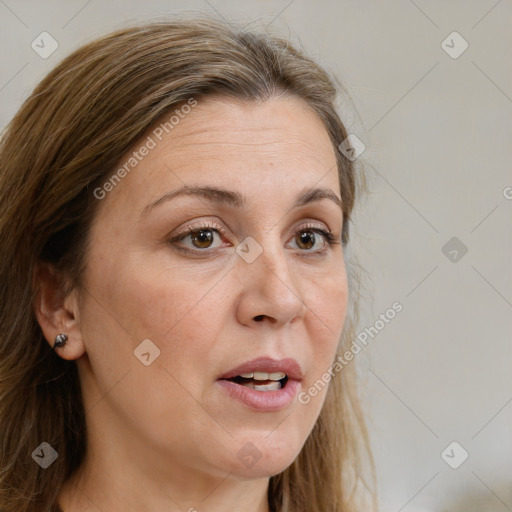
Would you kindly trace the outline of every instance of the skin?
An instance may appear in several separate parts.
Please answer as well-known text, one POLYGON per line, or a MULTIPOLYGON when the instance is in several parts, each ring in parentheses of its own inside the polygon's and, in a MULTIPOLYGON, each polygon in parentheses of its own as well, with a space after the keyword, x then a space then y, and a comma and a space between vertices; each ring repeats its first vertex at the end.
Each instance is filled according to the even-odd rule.
POLYGON ((200 101, 100 203, 90 235, 83 286, 64 298, 60 293, 62 278, 43 264, 36 271, 40 287, 35 306, 37 318, 50 345, 60 331, 68 334, 69 342, 55 351, 64 359, 76 360, 82 385, 88 434, 88 455, 80 470, 63 488, 58 501, 64 512, 108 510, 125 512, 220 511, 268 512, 267 493, 269 477, 282 471, 294 461, 315 424, 325 399, 326 386, 306 406, 295 400, 283 410, 266 413, 254 410, 222 393, 216 381, 222 374, 244 362, 260 356, 296 358, 304 373, 301 390, 309 388, 332 364, 345 319, 348 296, 347 280, 341 243, 342 213, 336 202, 324 198, 295 209, 292 204, 304 190, 322 186, 341 198, 333 146, 319 118, 302 99, 281 97, 258 103, 211 97, 200 101), (164 201, 143 213, 149 204, 186 184, 218 186, 244 195, 247 203, 242 209, 197 196, 183 196, 164 201), (213 242, 194 242, 191 236, 170 243, 182 228, 200 228, 213 222, 213 242), (235 252, 236 246, 250 235, 264 250, 254 262, 248 263, 235 252), (160 356, 146 367, 133 354, 143 339, 150 339, 160 350, 160 356), (251 467, 246 467, 236 455, 248 441, 255 445, 262 457, 251 467), (338 243, 333 245, 307 226, 332 231, 338 243), (200 251, 214 251, 201 258, 200 251), (197 252, 179 251, 181 246, 197 252))

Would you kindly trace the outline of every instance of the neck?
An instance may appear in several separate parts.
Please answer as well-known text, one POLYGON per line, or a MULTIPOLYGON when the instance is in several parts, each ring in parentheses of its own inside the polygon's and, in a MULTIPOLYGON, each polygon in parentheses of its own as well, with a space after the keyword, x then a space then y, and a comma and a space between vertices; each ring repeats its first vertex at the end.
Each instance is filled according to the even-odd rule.
POLYGON ((62 512, 97 512, 98 510, 132 512, 201 512, 206 509, 210 512, 269 512, 267 496, 269 477, 247 480, 240 480, 229 474, 221 475, 214 475, 201 471, 186 464, 172 465, 167 463, 165 467, 155 458, 146 452, 144 460, 151 462, 146 466, 136 449, 125 449, 114 442, 103 446, 100 451, 89 445, 87 458, 79 470, 62 488, 58 501, 62 512))

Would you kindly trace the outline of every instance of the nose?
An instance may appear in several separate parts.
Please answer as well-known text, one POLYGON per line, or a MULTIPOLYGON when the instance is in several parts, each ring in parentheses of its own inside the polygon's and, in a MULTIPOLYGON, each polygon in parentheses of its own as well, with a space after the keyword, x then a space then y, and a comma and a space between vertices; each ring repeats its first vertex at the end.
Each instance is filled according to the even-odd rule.
POLYGON ((258 323, 265 323, 274 327, 278 327, 297 321, 305 315, 307 308, 302 298, 300 289, 297 285, 298 275, 293 275, 284 249, 263 247, 263 251, 255 261, 248 263, 241 258, 238 262, 240 279, 242 284, 239 300, 237 304, 237 317, 239 322, 248 326, 258 323))

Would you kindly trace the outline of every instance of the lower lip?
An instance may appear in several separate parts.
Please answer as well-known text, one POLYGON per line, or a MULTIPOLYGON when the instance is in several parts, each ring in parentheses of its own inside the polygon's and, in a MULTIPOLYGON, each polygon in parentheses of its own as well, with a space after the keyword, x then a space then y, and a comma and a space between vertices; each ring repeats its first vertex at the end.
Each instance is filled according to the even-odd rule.
POLYGON ((228 395, 233 398, 258 411, 267 412, 277 411, 285 408, 294 400, 301 386, 300 381, 288 379, 285 386, 279 390, 271 391, 260 391, 226 380, 218 380, 217 382, 228 395))

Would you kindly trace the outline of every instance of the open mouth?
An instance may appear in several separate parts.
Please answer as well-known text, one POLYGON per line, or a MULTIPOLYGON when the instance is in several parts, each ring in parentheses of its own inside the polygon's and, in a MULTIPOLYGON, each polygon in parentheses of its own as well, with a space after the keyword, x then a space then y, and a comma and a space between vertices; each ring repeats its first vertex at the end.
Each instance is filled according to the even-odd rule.
POLYGON ((289 407, 300 390, 303 376, 300 366, 292 359, 285 359, 278 361, 267 358, 262 358, 244 364, 229 371, 219 378, 217 382, 224 393, 254 410, 261 412, 275 412, 289 407))
POLYGON ((283 388, 288 380, 288 376, 282 372, 278 372, 271 374, 260 372, 254 372, 256 373, 240 375, 232 378, 223 379, 259 391, 276 391, 283 388))

